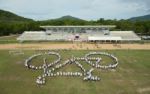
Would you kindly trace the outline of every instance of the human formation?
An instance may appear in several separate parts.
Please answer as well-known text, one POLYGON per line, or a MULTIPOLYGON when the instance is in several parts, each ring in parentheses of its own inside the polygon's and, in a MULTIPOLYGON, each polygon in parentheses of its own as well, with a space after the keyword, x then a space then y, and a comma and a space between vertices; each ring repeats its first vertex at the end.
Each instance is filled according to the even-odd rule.
POLYGON ((93 68, 102 69, 114 69, 116 68, 118 64, 118 60, 114 55, 104 52, 91 52, 87 54, 83 57, 73 57, 67 60, 62 63, 60 63, 61 61, 61 57, 59 53, 53 52, 47 52, 43 53, 35 54, 31 56, 27 59, 25 61, 25 65, 28 69, 39 70, 43 70, 43 74, 37 77, 36 82, 37 84, 41 85, 46 83, 46 82, 45 78, 48 77, 64 76, 71 77, 82 77, 83 75, 83 80, 86 81, 98 81, 101 79, 97 76, 93 76, 92 71, 95 69, 93 68), (39 66, 32 65, 32 61, 33 59, 39 57, 37 56, 41 56, 43 55, 53 55, 57 56, 57 60, 53 61, 55 62, 50 62, 48 63, 46 58, 43 58, 43 65, 39 66), (65 72, 61 71, 57 72, 55 71, 67 65, 68 64, 76 64, 81 70, 81 72, 65 72), (104 55, 109 57, 112 58, 113 62, 110 63, 112 64, 106 65, 101 65, 100 63, 102 59, 101 57, 92 57, 92 55, 104 55), (87 70, 82 66, 84 65, 80 64, 80 61, 84 61, 93 67, 89 70, 87 70), (92 62, 95 61, 95 63, 92 62))

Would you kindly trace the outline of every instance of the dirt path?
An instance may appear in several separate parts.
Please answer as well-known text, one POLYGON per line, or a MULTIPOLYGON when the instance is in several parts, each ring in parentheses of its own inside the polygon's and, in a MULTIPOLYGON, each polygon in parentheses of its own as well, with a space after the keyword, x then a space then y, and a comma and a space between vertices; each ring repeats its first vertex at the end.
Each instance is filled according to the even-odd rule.
POLYGON ((69 43, 71 44, 42 44, 38 43, 40 44, 0 44, 0 48, 1 50, 6 49, 28 49, 26 50, 31 49, 72 49, 81 50, 79 49, 88 50, 88 49, 91 50, 106 49, 110 50, 121 49, 139 49, 150 50, 150 44, 116 44, 118 45, 114 44, 92 44, 82 43, 78 44, 80 43, 73 44, 69 43))

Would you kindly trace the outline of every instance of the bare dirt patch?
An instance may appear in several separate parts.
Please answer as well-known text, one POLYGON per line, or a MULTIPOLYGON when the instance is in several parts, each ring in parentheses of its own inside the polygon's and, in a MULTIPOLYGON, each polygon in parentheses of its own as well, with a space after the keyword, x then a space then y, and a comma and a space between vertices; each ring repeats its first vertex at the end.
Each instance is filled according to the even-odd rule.
POLYGON ((65 49, 80 50, 95 50, 106 49, 110 50, 121 49, 128 49, 143 50, 150 50, 150 44, 117 44, 117 46, 113 44, 96 44, 80 43, 81 44, 77 43, 71 44, 73 43, 67 44, 47 44, 49 43, 43 44, 38 43, 34 44, 35 43, 31 44, 21 44, 17 43, 19 44, 0 44, 0 49, 25 49, 29 50, 30 48, 30 50, 35 49, 33 50, 42 49, 65 49))

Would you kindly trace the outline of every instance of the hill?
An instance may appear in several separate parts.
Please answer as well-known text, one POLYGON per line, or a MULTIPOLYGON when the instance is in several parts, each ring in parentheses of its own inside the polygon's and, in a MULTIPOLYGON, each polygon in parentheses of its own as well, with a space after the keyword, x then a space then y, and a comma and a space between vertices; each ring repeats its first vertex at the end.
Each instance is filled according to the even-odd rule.
POLYGON ((85 20, 75 17, 68 15, 67 16, 63 16, 59 18, 55 19, 56 20, 76 20, 81 21, 85 21, 85 20))
POLYGON ((84 25, 88 22, 87 21, 79 18, 68 15, 66 16, 64 16, 59 18, 53 19, 42 21, 40 21, 44 24, 55 25, 53 24, 58 25, 84 25))
POLYGON ((34 21, 31 19, 25 18, 17 15, 8 11, 0 10, 0 22, 8 22, 6 21, 13 22, 19 22, 30 21, 34 21))
POLYGON ((137 17, 133 17, 128 20, 135 21, 150 21, 150 14, 148 15, 146 15, 137 17))

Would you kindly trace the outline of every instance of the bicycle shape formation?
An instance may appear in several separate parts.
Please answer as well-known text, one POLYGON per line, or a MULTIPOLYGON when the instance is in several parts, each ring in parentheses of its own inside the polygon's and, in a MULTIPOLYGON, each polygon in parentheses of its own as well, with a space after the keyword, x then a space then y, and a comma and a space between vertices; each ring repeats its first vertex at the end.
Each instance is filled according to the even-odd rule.
POLYGON ((116 57, 113 55, 108 53, 102 52, 91 52, 87 54, 83 57, 73 57, 67 60, 61 64, 60 65, 61 59, 61 57, 59 53, 53 52, 44 52, 46 53, 41 53, 32 55, 32 56, 25 60, 25 65, 28 69, 39 70, 43 70, 43 74, 37 77, 36 82, 37 84, 41 85, 46 83, 45 77, 49 77, 64 76, 71 77, 82 76, 80 77, 84 76, 83 79, 85 81, 89 80, 92 81, 98 81, 101 79, 97 76, 93 76, 92 74, 92 70, 93 72, 94 68, 100 69, 115 69, 118 65, 118 61, 117 57, 116 57), (31 65, 32 61, 32 59, 33 59, 39 56, 43 56, 41 55, 53 55, 57 56, 57 60, 55 60, 55 61, 51 63, 47 63, 46 58, 43 59, 43 65, 41 66, 37 66, 31 65), (61 68, 67 65, 68 64, 73 64, 73 63, 77 65, 81 70, 83 72, 61 72, 63 71, 57 72, 55 73, 56 70, 61 68), (102 60, 102 58, 100 57, 89 57, 93 55, 104 55, 109 57, 114 61, 110 63, 112 64, 106 65, 102 65, 100 64, 102 60), (85 61, 88 64, 92 66, 93 68, 91 68, 91 69, 87 71, 82 65, 82 64, 78 63, 81 61, 85 61), (95 63, 92 62, 95 61, 95 63))

